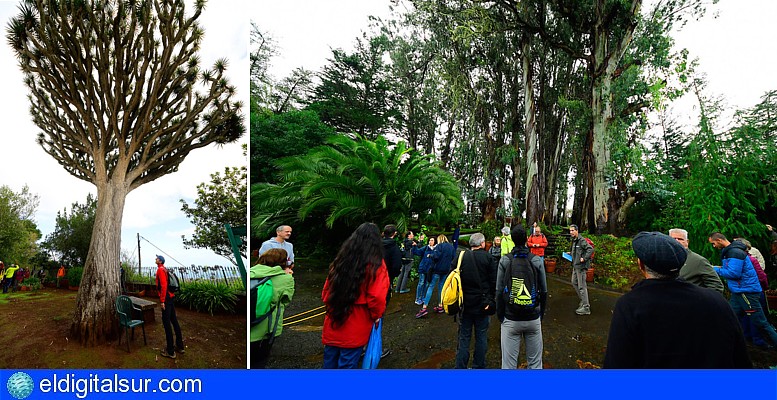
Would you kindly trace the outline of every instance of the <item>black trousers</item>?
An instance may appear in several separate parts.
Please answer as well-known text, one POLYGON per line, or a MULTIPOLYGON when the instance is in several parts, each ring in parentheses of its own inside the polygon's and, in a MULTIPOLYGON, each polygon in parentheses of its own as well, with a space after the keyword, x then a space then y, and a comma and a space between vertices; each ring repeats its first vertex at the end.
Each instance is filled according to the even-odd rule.
POLYGON ((262 339, 264 340, 255 341, 250 343, 251 356, 250 357, 250 369, 264 369, 268 361, 272 345, 272 341, 268 339, 262 339))
POLYGON ((180 349, 184 348, 182 335, 175 311, 174 300, 173 298, 169 298, 164 302, 165 308, 162 312, 162 320, 165 332, 167 345, 166 350, 168 354, 173 354, 176 348, 180 349), (173 329, 175 332, 175 347, 173 340, 173 329))

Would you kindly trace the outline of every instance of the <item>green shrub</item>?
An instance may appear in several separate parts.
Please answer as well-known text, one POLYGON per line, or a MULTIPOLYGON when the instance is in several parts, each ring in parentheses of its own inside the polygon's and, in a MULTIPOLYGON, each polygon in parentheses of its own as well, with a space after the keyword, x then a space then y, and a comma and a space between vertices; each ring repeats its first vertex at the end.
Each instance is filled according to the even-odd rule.
POLYGON ((223 312, 234 314, 237 302, 236 289, 224 283, 214 283, 207 281, 193 281, 191 282, 183 283, 179 292, 176 297, 184 304, 193 310, 201 312, 207 312, 211 314, 223 312))
POLYGON ((131 268, 126 268, 124 269, 125 273, 125 282, 129 283, 148 284, 156 284, 155 280, 155 276, 149 275, 143 275, 131 268))
POLYGON ((66 277, 68 281, 69 286, 75 287, 79 286, 82 279, 83 267, 71 267, 67 272, 66 277))
POLYGON ((480 224, 480 231, 485 237, 486 241, 491 241, 497 236, 501 236, 501 231, 503 224, 494 220, 488 220, 480 224))
POLYGON ((31 288, 33 290, 37 290, 41 288, 42 284, 39 278, 35 277, 31 277, 25 279, 21 282, 22 286, 27 286, 31 288))
POLYGON ((626 288, 634 284, 643 278, 638 267, 636 256, 633 251, 630 237, 617 237, 610 235, 588 235, 584 234, 583 237, 588 237, 594 242, 595 248, 595 255, 593 264, 595 271, 597 282, 618 289, 626 288))

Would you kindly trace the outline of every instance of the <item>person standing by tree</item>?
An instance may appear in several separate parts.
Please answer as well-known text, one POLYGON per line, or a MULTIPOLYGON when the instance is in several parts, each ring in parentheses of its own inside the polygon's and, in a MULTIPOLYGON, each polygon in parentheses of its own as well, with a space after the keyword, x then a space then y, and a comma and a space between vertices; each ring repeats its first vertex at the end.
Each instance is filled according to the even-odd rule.
POLYGON ((323 369, 353 369, 357 368, 362 349, 368 343, 373 325, 383 316, 386 306, 386 300, 389 289, 388 273, 383 258, 383 249, 380 232, 374 223, 362 223, 343 244, 334 260, 330 265, 328 275, 322 293, 322 300, 327 308, 322 333, 322 342, 324 348, 323 369))
POLYGON ((529 249, 531 253, 539 257, 544 266, 544 260, 545 250, 548 245, 548 241, 545 235, 541 231, 541 229, 538 225, 533 228, 533 233, 528 237, 526 241, 526 245, 529 249))
POLYGON ((57 277, 56 275, 57 281, 57 286, 59 289, 60 285, 60 281, 65 277, 66 273, 66 271, 64 265, 61 265, 57 273, 57 277))
POLYGON ((544 267, 539 257, 530 252, 529 248, 520 244, 527 243, 526 232, 522 225, 516 225, 512 231, 513 241, 518 244, 508 256, 501 259, 499 263, 496 281, 496 312, 500 322, 502 360, 501 369, 517 369, 521 340, 525 340, 527 364, 529 369, 542 369, 543 340, 542 336, 541 321, 544 315, 547 298, 547 283, 544 267))
POLYGON ((168 272, 164 264, 165 260, 163 256, 157 255, 155 261, 158 267, 156 273, 156 277, 157 291, 159 295, 162 314, 162 318, 166 339, 166 348, 161 350, 160 354, 165 357, 176 359, 176 352, 183 354, 185 350, 182 333, 176 315, 174 301, 175 294, 169 291, 168 272), (175 333, 175 342, 173 342, 173 329, 175 333))
POLYGON ((276 228, 276 237, 265 240, 259 250, 259 257, 271 248, 277 248, 284 249, 288 255, 287 266, 293 269, 294 259, 293 243, 288 242, 292 232, 292 228, 288 225, 281 225, 276 228))
POLYGON ((684 264, 679 271, 679 277, 695 285, 715 290, 722 294, 724 293, 724 287, 717 273, 713 270, 712 266, 707 259, 689 249, 689 245, 688 232, 683 229, 675 228, 668 231, 670 237, 676 240, 687 252, 687 258, 684 264))
POLYGON ((590 265, 593 248, 584 237, 580 236, 577 225, 571 224, 569 230, 572 240, 570 253, 572 260, 572 271, 571 282, 580 300, 579 307, 574 312, 579 315, 588 315, 591 313, 586 280, 587 270, 590 265))
POLYGON ((731 295, 729 302, 737 317, 747 316, 764 337, 768 338, 772 345, 777 346, 777 333, 767 320, 760 303, 761 287, 753 265, 746 253, 746 247, 744 243, 737 241, 730 242, 721 232, 713 232, 707 240, 717 249, 721 250, 722 266, 713 268, 720 276, 726 279, 731 295))

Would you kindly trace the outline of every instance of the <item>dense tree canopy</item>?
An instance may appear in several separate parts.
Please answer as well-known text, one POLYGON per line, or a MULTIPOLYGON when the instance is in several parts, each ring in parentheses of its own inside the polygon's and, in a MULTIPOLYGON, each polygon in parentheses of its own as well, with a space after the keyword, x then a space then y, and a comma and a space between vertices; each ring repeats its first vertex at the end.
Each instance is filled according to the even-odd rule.
POLYGON ((20 192, 13 191, 10 187, 3 185, 0 188, 0 260, 7 265, 12 263, 19 264, 24 264, 34 257, 38 249, 36 243, 41 235, 33 218, 39 202, 38 196, 30 192, 29 188, 25 185, 20 192))
MULTIPOLYGON (((412 0, 395 2, 390 18, 374 20, 356 40, 354 52, 335 50, 311 93, 309 110, 321 113, 323 121, 342 133, 354 132, 369 138, 384 135, 390 142, 403 141, 411 148, 434 159, 459 182, 466 211, 464 221, 474 225, 491 219, 560 224, 574 223, 594 232, 628 235, 642 229, 661 230, 682 226, 693 234, 692 247, 711 257, 713 252, 702 244, 711 229, 764 241, 763 222, 777 224, 777 195, 775 191, 775 92, 769 91, 759 105, 743 110, 727 110, 705 87, 699 66, 686 49, 677 48, 673 36, 678 28, 714 9, 716 1, 684 0, 641 1, 599 0, 592 1, 412 0), (679 97, 696 97, 700 113, 697 126, 682 126, 672 106, 679 97), (364 82, 378 82, 384 100, 379 107, 367 107, 345 99, 369 97, 364 82), (724 111, 737 111, 734 125, 715 122, 724 111), (363 121, 381 121, 380 128, 359 130, 356 115, 363 121)), ((282 219, 294 220, 296 211, 306 208, 304 202, 281 211, 282 219)), ((306 220, 324 224, 339 215, 333 212, 324 217, 311 213, 306 220)))
POLYGON ((63 264, 73 266, 83 266, 87 258, 93 230, 97 201, 90 193, 83 204, 76 202, 72 204, 70 214, 67 209, 57 212, 54 231, 47 236, 42 246, 54 254, 54 258, 63 264))

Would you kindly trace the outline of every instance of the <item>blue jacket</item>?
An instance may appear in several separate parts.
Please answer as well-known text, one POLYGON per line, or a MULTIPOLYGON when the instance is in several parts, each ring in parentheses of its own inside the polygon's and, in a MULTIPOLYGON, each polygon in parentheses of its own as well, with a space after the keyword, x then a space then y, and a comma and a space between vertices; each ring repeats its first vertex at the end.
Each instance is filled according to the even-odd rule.
POLYGON ((760 293, 762 290, 752 263, 746 253, 746 245, 738 241, 735 241, 721 251, 722 267, 714 269, 718 275, 726 279, 728 287, 732 293, 760 293))
POLYGON ((412 254, 422 257, 420 263, 418 267, 418 273, 425 275, 434 264, 432 257, 434 250, 427 245, 419 248, 417 247, 413 247, 412 254))
POLYGON ((433 273, 444 275, 451 271, 451 267, 452 261, 455 255, 455 248, 450 242, 443 242, 436 246, 432 258, 434 261, 433 273))

